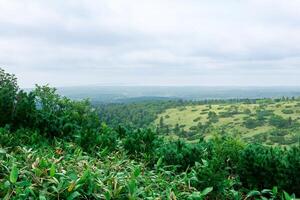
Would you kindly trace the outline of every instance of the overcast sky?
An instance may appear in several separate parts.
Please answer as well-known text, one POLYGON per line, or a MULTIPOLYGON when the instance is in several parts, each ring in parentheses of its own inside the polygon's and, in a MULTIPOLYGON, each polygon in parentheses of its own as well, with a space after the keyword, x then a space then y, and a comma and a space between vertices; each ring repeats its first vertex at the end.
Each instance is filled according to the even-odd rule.
POLYGON ((35 83, 42 84, 48 83, 55 86, 94 85, 212 85, 235 86, 260 85, 264 86, 285 85, 300 85, 300 0, 190 0, 50 0, 0 0, 0 66, 9 72, 17 74, 21 87, 32 87, 35 83))

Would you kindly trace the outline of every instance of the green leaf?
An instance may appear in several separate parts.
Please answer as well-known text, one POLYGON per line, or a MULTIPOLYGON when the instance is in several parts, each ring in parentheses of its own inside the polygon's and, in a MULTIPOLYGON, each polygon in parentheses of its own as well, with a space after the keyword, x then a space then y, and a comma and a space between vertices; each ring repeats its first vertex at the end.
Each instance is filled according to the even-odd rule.
POLYGON ((54 163, 51 165, 50 172, 50 176, 53 177, 54 177, 56 171, 56 167, 54 163))
POLYGON ((265 189, 260 192, 263 194, 272 194, 273 193, 272 190, 268 189, 265 189))
POLYGON ((14 184, 15 183, 16 183, 18 178, 19 172, 19 171, 16 165, 13 165, 12 170, 10 174, 10 182, 14 184))
POLYGON ((160 157, 156 164, 156 167, 157 169, 161 167, 159 166, 161 166, 163 161, 163 157, 160 157))
POLYGON ((5 150, 1 148, 0 149, 0 154, 6 154, 6 150, 5 150))
POLYGON ((140 167, 136 167, 138 168, 135 168, 134 173, 134 177, 138 177, 140 175, 141 171, 140 167))
POLYGON ((80 184, 81 183, 85 183, 88 179, 89 178, 91 173, 89 169, 85 170, 83 174, 79 180, 78 183, 80 184))
POLYGON ((293 200, 296 199, 292 196, 294 195, 290 195, 286 192, 284 192, 284 194, 285 200, 293 200))
POLYGON ((202 200, 202 194, 201 196, 200 192, 195 192, 191 194, 188 198, 190 200, 202 200))
POLYGON ((76 191, 74 192, 70 195, 68 196, 67 200, 71 200, 75 199, 80 196, 80 193, 76 191))
POLYGON ((104 194, 106 200, 110 200, 111 199, 111 195, 110 195, 109 191, 106 191, 104 194))
POLYGON ((135 192, 136 192, 137 186, 136 180, 132 179, 133 180, 130 180, 128 184, 129 194, 132 196, 134 196, 135 192))
POLYGON ((208 194, 213 191, 213 187, 208 187, 206 188, 201 192, 202 196, 206 196, 208 194))
POLYGON ((47 200, 44 194, 42 193, 40 193, 39 196, 39 200, 47 200))
POLYGON ((275 187, 273 187, 272 192, 275 197, 278 193, 278 189, 275 185, 275 187))
POLYGON ((247 199, 251 197, 259 196, 262 194, 258 191, 254 190, 252 191, 250 191, 247 195, 246 199, 247 199))

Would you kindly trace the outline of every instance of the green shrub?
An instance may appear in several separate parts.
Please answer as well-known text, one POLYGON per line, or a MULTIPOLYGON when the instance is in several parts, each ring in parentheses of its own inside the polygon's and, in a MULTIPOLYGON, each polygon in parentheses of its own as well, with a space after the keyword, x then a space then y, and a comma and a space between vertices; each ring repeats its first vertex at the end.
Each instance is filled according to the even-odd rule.
POLYGON ((123 145, 125 149, 129 154, 137 156, 141 156, 144 154, 148 155, 152 155, 155 153, 155 149, 159 146, 160 142, 160 141, 156 132, 155 132, 150 129, 137 129, 139 130, 129 131, 127 132, 125 137, 123 141, 123 145))
POLYGON ((7 73, 2 69, 0 67, 0 127, 2 127, 6 125, 11 123, 13 118, 15 105, 17 93, 19 89, 17 84, 17 80, 15 76, 7 73))
POLYGON ((267 119, 267 117, 271 116, 271 114, 272 116, 274 111, 270 110, 261 109, 261 108, 257 110, 256 113, 256 119, 260 121, 263 121, 267 119))
POLYGON ((211 111, 208 113, 208 118, 209 122, 213 123, 217 123, 219 120, 219 119, 216 113, 211 111))
POLYGON ((272 115, 274 116, 271 116, 269 120, 269 124, 278 128, 286 128, 290 126, 291 124, 290 120, 286 119, 283 118, 283 117, 276 115, 272 115))
POLYGON ((201 117, 198 117, 194 119, 193 122, 197 122, 201 120, 201 117))
POLYGON ((282 190, 287 191, 291 193, 296 193, 296 195, 300 195, 300 191, 296 188, 300 188, 300 182, 299 178, 300 174, 300 146, 284 149, 277 147, 267 147, 262 145, 254 144, 249 144, 242 152, 240 155, 240 161, 238 167, 238 173, 241 181, 244 187, 249 188, 259 188, 257 189, 271 188, 274 186, 278 186, 282 190))
POLYGON ((271 136, 269 137, 270 141, 272 141, 274 143, 283 144, 285 140, 286 139, 282 136, 271 136))
POLYGON ((43 144, 43 142, 47 143, 47 139, 41 136, 38 132, 30 130, 31 129, 25 129, 21 128, 17 130, 12 132, 10 131, 6 128, 0 128, 0 146, 6 147, 4 146, 9 146, 13 147, 21 145, 35 147, 33 146, 37 146, 43 144))
POLYGON ((34 128, 36 127, 37 117, 37 112, 35 100, 35 94, 32 92, 27 93, 23 91, 19 91, 16 97, 17 101, 16 102, 15 108, 13 116, 12 125, 14 129, 21 128, 34 128))
POLYGON ((245 187, 252 188, 258 188, 260 189, 273 187, 274 185, 278 185, 278 181, 280 177, 279 175, 280 173, 279 168, 280 170, 281 160, 280 156, 281 154, 281 150, 277 148, 264 147, 263 145, 249 144, 241 154, 240 162, 238 170, 239 175, 241 180, 245 187))
POLYGON ((275 129, 271 131, 270 130, 270 135, 275 136, 284 136, 289 134, 290 133, 286 130, 282 129, 275 129))
POLYGON ((293 110, 289 109, 283 109, 281 112, 285 114, 293 114, 295 112, 293 110))
POLYGON ((259 126, 263 125, 263 122, 257 120, 253 118, 247 118, 245 122, 244 123, 245 127, 249 129, 253 129, 259 126))
POLYGON ((219 112, 219 117, 224 118, 228 118, 233 116, 234 114, 230 112, 226 112, 222 111, 224 112, 219 112))
POLYGON ((98 151, 103 149, 107 149, 111 151, 115 149, 117 145, 117 133, 110 128, 108 127, 104 124, 102 124, 99 129, 95 129, 94 127, 88 127, 84 129, 82 129, 80 133, 77 135, 76 142, 87 152, 93 153, 97 153, 98 151))
POLYGON ((159 158, 160 157, 164 159, 163 160, 164 164, 170 166, 170 165, 174 166, 177 170, 185 170, 189 167, 190 167, 194 166, 196 162, 200 162, 203 157, 204 160, 207 156, 207 152, 205 148, 205 143, 189 144, 181 140, 179 140, 175 142, 171 142, 164 145, 160 148, 159 149, 157 153, 159 158))

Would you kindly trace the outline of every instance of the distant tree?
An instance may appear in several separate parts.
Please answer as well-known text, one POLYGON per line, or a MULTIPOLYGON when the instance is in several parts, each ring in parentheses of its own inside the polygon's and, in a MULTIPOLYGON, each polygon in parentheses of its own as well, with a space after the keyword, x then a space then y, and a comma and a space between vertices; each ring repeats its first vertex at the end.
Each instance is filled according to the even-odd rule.
POLYGON ((177 122, 174 129, 174 132, 177 136, 179 134, 180 130, 179 124, 177 122))
POLYGON ((253 129, 257 127, 262 125, 263 123, 263 122, 252 118, 248 118, 244 123, 245 127, 249 129, 253 129))
POLYGON ((284 119, 283 117, 276 115, 274 115, 270 117, 269 121, 270 125, 272 125, 278 128, 287 128, 291 122, 292 121, 287 120, 289 119, 284 119))
POLYGON ((289 117, 288 120, 288 125, 291 126, 293 122, 293 121, 291 117, 289 117))
POLYGON ((250 115, 251 114, 251 110, 247 108, 247 109, 244 110, 244 114, 250 115))
POLYGON ((164 118, 162 117, 160 117, 160 120, 159 125, 162 130, 164 127, 164 118))
POLYGON ((169 125, 165 125, 165 133, 168 135, 170 132, 169 125))
POLYGON ((211 123, 215 123, 218 122, 219 119, 218 118, 217 114, 215 112, 211 111, 208 113, 208 119, 211 123))

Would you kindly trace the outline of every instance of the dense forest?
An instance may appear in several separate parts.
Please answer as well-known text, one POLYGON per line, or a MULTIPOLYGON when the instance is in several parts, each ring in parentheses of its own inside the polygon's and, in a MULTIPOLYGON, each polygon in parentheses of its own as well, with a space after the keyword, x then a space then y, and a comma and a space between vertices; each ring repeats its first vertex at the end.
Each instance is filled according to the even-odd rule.
MULTIPOLYGON (((209 138, 199 137, 195 142, 190 142, 185 139, 179 138, 173 140, 166 137, 166 132, 164 123, 157 127, 154 122, 158 116, 170 108, 188 106, 211 106, 211 101, 194 102, 172 101, 145 102, 137 104, 92 105, 89 101, 75 101, 57 94, 56 89, 46 86, 37 86, 33 91, 25 92, 19 88, 16 77, 0 68, 0 199, 107 199, 168 199, 172 200, 181 199, 197 200, 202 199, 274 199, 291 200, 300 195, 300 148, 299 144, 287 146, 267 145, 258 141, 245 141, 226 133, 216 134, 209 138)), ((263 123, 273 123, 272 126, 287 126, 291 128, 298 125, 293 120, 287 121, 269 114, 263 123), (287 124, 281 124, 283 120, 287 124)), ((217 123, 221 114, 208 111, 207 115, 212 123, 217 123)), ((214 102, 230 104, 242 101, 248 104, 254 104, 262 100, 230 100, 223 102, 214 102)), ((245 120, 247 126, 251 127, 255 126, 259 117, 255 111, 255 116, 245 120)), ((278 99, 273 101, 279 102, 287 99, 278 99)), ((269 99, 262 102, 268 103, 269 99)))

